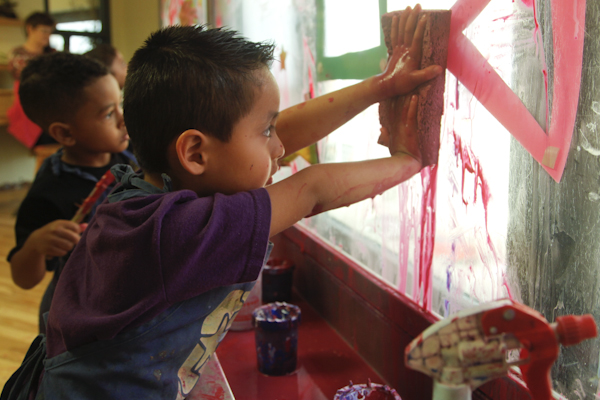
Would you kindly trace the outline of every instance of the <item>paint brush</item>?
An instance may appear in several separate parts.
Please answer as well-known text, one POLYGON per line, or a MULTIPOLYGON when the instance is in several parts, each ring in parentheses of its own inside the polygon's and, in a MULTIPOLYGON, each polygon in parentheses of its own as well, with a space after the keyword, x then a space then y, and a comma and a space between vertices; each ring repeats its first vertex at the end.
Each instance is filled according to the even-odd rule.
POLYGON ((85 217, 91 210, 93 206, 100 197, 105 190, 114 182, 115 178, 113 174, 109 171, 106 172, 96 184, 94 188, 89 195, 84 201, 79 208, 76 213, 70 221, 77 223, 81 223, 85 217))

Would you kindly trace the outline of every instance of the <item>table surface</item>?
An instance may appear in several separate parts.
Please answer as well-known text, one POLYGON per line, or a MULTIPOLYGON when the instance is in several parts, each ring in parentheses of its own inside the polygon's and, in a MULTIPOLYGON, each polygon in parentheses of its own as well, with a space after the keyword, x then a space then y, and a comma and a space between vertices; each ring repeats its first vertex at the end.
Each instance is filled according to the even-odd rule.
POLYGON ((301 308, 301 321, 298 334, 298 366, 296 372, 290 375, 279 377, 269 377, 258 372, 254 330, 229 332, 217 349, 219 360, 236 400, 332 400, 337 390, 349 384, 350 380, 355 383, 366 383, 368 379, 375 383, 384 383, 381 378, 317 313, 311 306, 294 293, 292 302, 301 308))

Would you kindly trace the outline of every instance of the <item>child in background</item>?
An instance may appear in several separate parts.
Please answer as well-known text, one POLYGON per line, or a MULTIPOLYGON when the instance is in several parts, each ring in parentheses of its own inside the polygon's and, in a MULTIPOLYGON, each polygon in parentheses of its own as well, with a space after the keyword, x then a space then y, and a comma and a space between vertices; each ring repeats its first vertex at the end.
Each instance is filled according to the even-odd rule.
POLYGON ((44 54, 50 53, 54 51, 49 45, 50 36, 54 29, 56 24, 53 18, 48 14, 40 12, 34 12, 26 18, 24 23, 25 27, 26 41, 24 44, 15 48, 11 51, 10 58, 8 65, 9 69, 15 80, 19 80, 21 72, 30 60, 44 54))
MULTIPOLYGON (((111 169, 121 183, 98 210, 64 269, 49 318, 47 345, 42 335, 35 341, 23 366, 3 389, 7 399, 20 391, 38 394, 38 398, 103 399, 107 398, 184 399, 193 389, 200 377, 201 370, 229 328, 254 283, 270 250, 269 238, 308 215, 351 204, 376 195, 414 175, 421 167, 419 154, 409 152, 416 147, 416 96, 409 96, 405 107, 408 119, 398 132, 386 132, 385 141, 392 157, 361 162, 311 166, 276 184, 270 184, 287 145, 290 152, 308 145, 325 130, 347 117, 327 114, 321 121, 305 121, 308 133, 302 137, 278 135, 279 91, 269 68, 274 46, 249 42, 226 30, 175 26, 154 33, 131 59, 124 98, 126 122, 143 172, 137 173, 125 165, 111 169), (326 124, 314 134, 309 127, 326 124)), ((397 25, 399 40, 385 73, 350 93, 353 100, 338 99, 347 106, 369 104, 393 95, 406 93, 442 72, 438 66, 418 71, 425 20, 416 25, 417 13, 397 25), (372 96, 364 101, 354 97, 354 93, 372 96)), ((287 132, 299 132, 298 121, 288 120, 287 132)))
POLYGON ((129 140, 124 124, 121 108, 121 93, 115 79, 102 64, 83 56, 65 53, 56 53, 31 60, 21 74, 20 94, 25 112, 36 123, 49 133, 63 148, 45 160, 19 209, 15 226, 16 244, 7 257, 11 267, 12 279, 20 288, 29 289, 41 282, 47 271, 54 271, 54 276, 44 295, 40 309, 40 331, 45 332, 43 314, 48 311, 58 276, 68 254, 79 240, 83 228, 78 224, 70 221, 83 201, 87 197, 103 174, 116 164, 129 162, 133 156, 122 153, 127 147, 129 140))
POLYGON ((56 141, 28 118, 23 111, 18 94, 20 76, 23 69, 29 61, 44 54, 48 54, 56 51, 49 46, 50 36, 54 29, 56 24, 53 18, 49 14, 41 12, 34 12, 27 17, 24 23, 25 27, 26 41, 23 45, 17 47, 12 50, 9 56, 8 68, 15 80, 13 89, 14 95, 13 103, 7 112, 9 123, 7 130, 18 140, 30 149, 38 145, 52 144, 56 144, 56 141))
POLYGON ((97 60, 107 67, 110 73, 116 78, 120 88, 123 89, 127 72, 127 65, 122 54, 114 47, 109 44, 100 44, 83 55, 87 56, 97 60))

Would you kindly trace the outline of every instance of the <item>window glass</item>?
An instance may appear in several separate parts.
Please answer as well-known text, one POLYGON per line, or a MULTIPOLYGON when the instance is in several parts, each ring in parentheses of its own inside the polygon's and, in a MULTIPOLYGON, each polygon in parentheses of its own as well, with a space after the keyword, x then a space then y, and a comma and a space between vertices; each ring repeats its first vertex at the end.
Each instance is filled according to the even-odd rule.
POLYGON ((50 37, 50 47, 51 47, 58 51, 64 51, 65 47, 65 40, 63 36, 58 34, 52 34, 50 37))
POLYGON ((57 21, 56 30, 51 39, 51 46, 58 50, 81 54, 92 49, 95 44, 106 43, 110 43, 109 16, 108 0, 46 0, 46 11, 57 21))
POLYGON ((56 29, 61 31, 84 32, 102 32, 102 24, 100 20, 89 20, 85 21, 64 22, 56 24, 56 29))
POLYGON ((380 45, 380 33, 379 11, 377 7, 363 7, 363 0, 326 0, 324 4, 325 22, 325 47, 324 52, 326 57, 335 57, 346 53, 366 50, 380 45))
POLYGON ((71 53, 80 54, 86 53, 86 52, 91 50, 94 46, 92 38, 85 36, 80 36, 74 35, 70 36, 69 45, 71 53))

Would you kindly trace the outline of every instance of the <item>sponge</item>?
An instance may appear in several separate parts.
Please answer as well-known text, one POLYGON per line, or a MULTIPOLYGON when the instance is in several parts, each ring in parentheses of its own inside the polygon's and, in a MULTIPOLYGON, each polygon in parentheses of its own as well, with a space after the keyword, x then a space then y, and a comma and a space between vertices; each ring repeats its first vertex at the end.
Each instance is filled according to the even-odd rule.
MULTIPOLYGON (((437 164, 440 144, 441 119, 444 109, 445 73, 441 73, 438 77, 416 89, 416 93, 419 95, 418 106, 418 129, 422 162, 423 166, 437 164)), ((423 40, 421 69, 432 65, 439 65, 446 69, 451 17, 451 10, 423 10, 421 14, 426 13, 428 17, 423 40)), ((379 108, 381 125, 391 132, 392 126, 400 126, 394 121, 401 116, 401 102, 396 102, 397 108, 388 114, 384 106, 379 108)), ((391 28, 393 16, 401 16, 403 11, 393 11, 383 15, 381 21, 385 42, 390 53, 392 49, 391 40, 391 28)))

